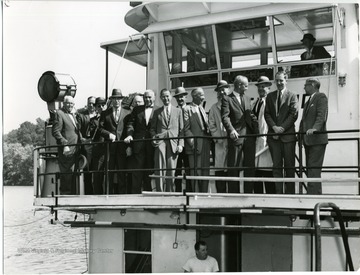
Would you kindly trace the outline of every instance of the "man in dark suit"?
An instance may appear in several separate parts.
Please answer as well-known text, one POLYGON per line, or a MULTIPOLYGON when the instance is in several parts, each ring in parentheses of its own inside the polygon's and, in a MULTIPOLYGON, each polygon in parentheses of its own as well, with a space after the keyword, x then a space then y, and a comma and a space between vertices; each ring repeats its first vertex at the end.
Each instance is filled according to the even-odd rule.
POLYGON ((71 170, 75 163, 75 170, 76 168, 76 162, 79 155, 79 146, 68 146, 71 144, 75 144, 80 143, 81 136, 80 129, 75 117, 74 111, 74 101, 73 97, 69 96, 64 96, 64 105, 62 109, 57 110, 52 130, 52 133, 57 142, 58 145, 62 145, 58 149, 58 161, 60 173, 66 173, 68 174, 60 174, 60 193, 63 195, 74 195, 76 192, 76 180, 75 175, 68 173, 73 171, 71 170))
POLYGON ((314 46, 314 41, 315 43, 316 39, 312 34, 308 33, 304 34, 303 38, 301 41, 303 44, 306 50, 305 52, 301 54, 301 60, 306 60, 317 59, 328 58, 332 57, 330 55, 323 46, 314 46))
MULTIPOLYGON (((84 143, 87 143, 91 142, 91 137, 89 131, 89 127, 90 119, 96 116, 95 103, 96 98, 94 96, 90 96, 87 100, 87 105, 86 109, 79 110, 76 117, 80 126, 80 129, 83 140, 84 143)), ((92 158, 93 145, 89 144, 84 144, 81 149, 81 154, 85 155, 87 162, 87 164, 83 171, 89 171, 91 166, 92 158)), ((84 173, 85 194, 93 194, 92 177, 91 173, 84 173)))
MULTIPOLYGON (((307 177, 312 178, 321 178, 321 168, 310 168, 313 167, 322 167, 325 153, 326 146, 328 142, 328 134, 314 134, 314 132, 327 131, 326 124, 328 112, 328 101, 326 95, 319 92, 320 86, 320 81, 316 78, 310 78, 306 80, 305 87, 306 95, 310 96, 304 107, 302 118, 300 125, 300 132, 306 132, 306 134, 303 138, 303 143, 305 148, 307 172, 307 177)), ((320 182, 308 183, 307 190, 307 194, 322 194, 322 187, 320 182)))
MULTIPOLYGON (((266 99, 265 114, 265 119, 268 126, 268 134, 295 133, 295 122, 298 116, 298 100, 296 94, 288 90, 286 86, 287 80, 287 76, 284 71, 276 72, 275 81, 278 90, 269 93, 266 99)), ((285 177, 290 178, 295 178, 295 154, 296 136, 291 134, 289 135, 276 135, 268 136, 267 140, 273 162, 273 176, 276 178, 283 178, 283 170, 285 165, 285 177)), ((285 193, 290 194, 295 194, 295 186, 294 182, 286 182, 285 189, 285 193)), ((276 182, 276 193, 281 194, 283 193, 283 182, 276 182)))
MULTIPOLYGON (((109 170, 122 169, 126 169, 126 149, 127 147, 125 143, 121 142, 126 136, 126 128, 125 130, 126 121, 131 111, 121 106, 122 100, 124 98, 120 89, 113 89, 112 94, 110 98, 112 107, 102 113, 99 122, 99 128, 100 134, 106 141, 117 142, 110 144, 108 160, 108 164, 109 170)), ((130 191, 126 187, 125 171, 117 172, 117 184, 114 183, 114 173, 109 173, 109 194, 124 194, 130 191)))
MULTIPOLYGON (((185 173, 189 175, 190 174, 189 165, 188 155, 186 153, 184 149, 178 156, 176 169, 175 176, 183 175, 182 174, 182 170, 184 167, 185 173)), ((187 105, 186 99, 188 94, 184 88, 182 87, 176 87, 174 96, 176 100, 178 105, 177 108, 180 108, 184 115, 184 110, 187 105)), ((183 188, 182 187, 182 179, 177 179, 175 180, 176 192, 182 192, 183 188)), ((190 180, 186 180, 186 191, 190 192, 192 191, 191 182, 190 180)))
MULTIPOLYGON (((251 98, 244 94, 248 87, 248 80, 246 76, 239 75, 234 78, 234 89, 232 93, 224 97, 222 101, 221 110, 222 122, 230 138, 228 144, 228 175, 231 177, 239 177, 240 168, 241 166, 251 168, 244 170, 244 177, 252 177, 255 173, 255 137, 244 138, 239 136, 242 136, 251 133, 251 127, 252 120, 256 119, 251 113, 251 98)), ((240 193, 240 187, 238 182, 228 182, 228 193, 240 193)), ((253 184, 250 182, 244 182, 244 193, 252 193, 253 189, 253 184)))
MULTIPOLYGON (((168 140, 153 140, 152 143, 155 148, 154 159, 155 168, 160 169, 168 169, 170 170, 155 171, 156 175, 170 176, 174 177, 178 154, 183 151, 184 141, 182 138, 176 139, 183 136, 183 129, 184 125, 182 111, 179 109, 171 105, 171 94, 169 90, 163 89, 160 93, 160 97, 164 105, 162 108, 155 110, 152 118, 150 132, 153 139, 161 138, 175 138, 168 140)), ((175 192, 175 188, 174 179, 156 179, 156 187, 157 191, 175 192), (163 187, 163 182, 165 182, 166 188, 163 187)))
MULTIPOLYGON (((133 139, 138 140, 151 138, 150 129, 150 121, 154 112, 158 107, 154 107, 155 93, 151 90, 146 90, 144 94, 144 105, 135 107, 130 115, 127 127, 127 137, 123 140, 129 144, 133 139)), ((154 148, 150 141, 139 141, 133 142, 132 147, 133 167, 137 169, 154 169, 154 148)), ((153 173, 153 172, 149 170, 147 171, 136 171, 132 172, 132 187, 131 191, 133 194, 137 194, 141 193, 141 188, 145 191, 152 191, 149 175, 153 173)))
MULTIPOLYGON (((92 152, 92 160, 90 168, 92 171, 96 171, 92 174, 93 184, 93 190, 94 194, 104 194, 103 188, 104 174, 103 172, 104 168, 105 155, 106 147, 102 144, 94 144, 92 152)), ((88 128, 88 132, 92 141, 95 142, 103 142, 104 138, 100 135, 99 126, 99 122, 101 114, 105 110, 106 102, 105 98, 99 97, 95 100, 96 116, 92 117, 90 120, 88 128)))
MULTIPOLYGON (((208 122, 208 118, 202 106, 205 99, 203 88, 196 88, 191 91, 191 95, 193 100, 192 103, 184 108, 184 132, 186 137, 191 137, 186 139, 185 146, 186 153, 189 157, 190 171, 191 175, 198 176, 208 176, 210 171, 210 140, 206 137, 210 136, 210 132, 208 122), (195 142, 194 136, 199 136, 205 138, 198 138, 195 142), (198 168, 195 175, 194 167, 198 168)), ((192 192, 208 192, 208 181, 200 180, 202 181, 192 180, 192 192)))

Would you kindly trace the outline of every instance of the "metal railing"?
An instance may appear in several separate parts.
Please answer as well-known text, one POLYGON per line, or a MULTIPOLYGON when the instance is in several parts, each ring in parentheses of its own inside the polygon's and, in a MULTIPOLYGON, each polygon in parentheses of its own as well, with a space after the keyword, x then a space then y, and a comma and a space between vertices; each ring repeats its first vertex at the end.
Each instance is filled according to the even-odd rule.
MULTIPOLYGON (((79 177, 87 174, 94 175, 98 173, 102 174, 104 178, 105 188, 104 194, 110 194, 109 178, 110 174, 121 173, 135 173, 139 171, 145 171, 152 172, 156 171, 183 170, 186 168, 146 168, 148 169, 140 168, 128 167, 121 169, 109 169, 110 145, 118 143, 124 143, 124 141, 117 141, 111 142, 107 141, 105 142, 94 142, 79 144, 74 144, 73 146, 91 145, 91 146, 103 144, 106 148, 104 155, 105 159, 103 169, 99 170, 90 170, 82 171, 78 169, 72 172, 62 173, 55 171, 40 171, 39 159, 45 160, 49 158, 57 159, 57 149, 60 145, 55 145, 38 147, 34 149, 34 166, 35 196, 39 197, 40 193, 40 178, 53 175, 54 184, 57 185, 61 174, 71 174, 76 177, 79 184, 79 177)), ((299 155, 295 155, 299 166, 291 167, 282 167, 282 169, 295 169, 299 179, 304 178, 307 168, 322 168, 324 173, 332 172, 345 173, 356 173, 360 178, 360 140, 359 136, 354 137, 334 138, 329 138, 329 141, 357 141, 357 165, 351 166, 332 166, 312 167, 303 165, 302 140, 302 135, 307 134, 303 132, 295 132, 297 133, 267 134, 252 134, 240 136, 246 138, 252 137, 254 138, 262 136, 294 135, 298 136, 299 155)), ((194 152, 194 167, 189 168, 195 175, 198 170, 206 169, 213 170, 219 169, 226 170, 237 169, 235 170, 260 169, 273 169, 273 167, 217 167, 213 166, 209 167, 196 167, 198 154, 194 152)), ((172 138, 150 139, 133 140, 132 143, 139 142, 150 142, 154 140, 184 139, 186 144, 186 139, 194 138, 194 149, 196 151, 198 139, 209 139, 210 141, 216 139, 229 139, 226 137, 197 136, 191 137, 178 137, 172 138)), ((314 134, 321 134, 325 133, 332 134, 359 133, 360 129, 352 130, 338 130, 322 132, 315 132, 314 134)), ((300 184, 299 191, 301 195, 302 187, 305 186, 303 181, 297 180, 300 184)), ((53 195, 58 195, 58 186, 55 186, 55 191, 53 195)), ((286 180, 286 178, 281 179, 276 179, 273 181, 281 182, 286 180)), ((272 179, 254 178, 260 181, 270 180, 272 179)), ((358 194, 360 194, 360 181, 358 184, 358 194)), ((256 181, 249 178, 248 181, 256 181)), ((309 180, 304 179, 305 182, 309 180)))

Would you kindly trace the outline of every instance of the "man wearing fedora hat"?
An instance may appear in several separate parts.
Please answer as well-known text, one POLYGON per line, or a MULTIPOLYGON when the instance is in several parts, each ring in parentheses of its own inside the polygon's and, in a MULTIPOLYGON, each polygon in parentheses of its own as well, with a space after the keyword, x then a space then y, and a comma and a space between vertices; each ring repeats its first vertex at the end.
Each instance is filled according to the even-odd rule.
MULTIPOLYGON (((109 170, 122 169, 126 169, 126 151, 127 145, 121 141, 126 137, 126 132, 125 128, 126 122, 131 111, 121 106, 122 100, 124 97, 120 89, 113 89, 112 94, 110 98, 111 102, 111 107, 102 113, 100 118, 99 127, 100 135, 107 141, 116 142, 110 144, 108 159, 109 170)), ((109 173, 109 194, 122 194, 126 193, 126 182, 125 172, 117 172, 117 184, 114 183, 114 172, 109 173)))
MULTIPOLYGON (((175 173, 175 177, 176 176, 182 175, 182 169, 184 168, 186 172, 189 176, 190 172, 189 167, 189 159, 184 149, 178 156, 176 169, 175 173)), ((183 113, 184 113, 184 109, 187 105, 186 101, 188 93, 183 87, 177 87, 175 90, 174 96, 176 100, 178 105, 177 108, 181 108, 182 112, 183 113)), ((178 192, 182 192, 183 188, 182 187, 182 179, 176 179, 175 182, 175 191, 178 192)), ((187 179, 186 182, 186 189, 188 192, 192 190, 191 185, 191 181, 187 179)))
POLYGON ((323 46, 314 46, 314 41, 315 43, 316 39, 312 34, 308 33, 306 33, 301 41, 304 46, 306 50, 305 52, 301 54, 301 60, 306 60, 317 59, 328 58, 332 57, 330 55, 323 46))
MULTIPOLYGON (((257 86, 259 96, 253 105, 252 110, 258 120, 259 134, 267 134, 268 128, 264 115, 267 95, 270 91, 270 88, 272 84, 268 77, 264 76, 260 76, 260 77, 255 85, 257 86)), ((256 154, 255 163, 256 167, 260 167, 255 170, 255 177, 272 177, 272 169, 260 168, 263 167, 272 167, 273 164, 270 152, 266 140, 266 136, 258 136, 256 139, 256 154)), ((271 194, 275 194, 275 182, 265 182, 265 189, 266 193, 271 194)), ((254 193, 263 193, 263 180, 258 182, 254 182, 254 193)))

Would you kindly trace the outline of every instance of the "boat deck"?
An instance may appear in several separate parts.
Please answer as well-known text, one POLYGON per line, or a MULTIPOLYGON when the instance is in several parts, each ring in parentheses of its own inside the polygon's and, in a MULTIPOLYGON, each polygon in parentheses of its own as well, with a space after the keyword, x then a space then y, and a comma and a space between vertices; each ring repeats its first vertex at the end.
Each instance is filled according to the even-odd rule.
POLYGON ((193 212, 207 211, 212 212, 251 213, 261 213, 275 211, 287 212, 291 210, 293 214, 297 212, 307 215, 312 215, 314 207, 318 203, 330 202, 335 204, 339 207, 341 211, 352 212, 352 216, 360 216, 360 195, 301 195, 297 194, 293 195, 283 194, 229 194, 207 193, 175 193, 153 192, 143 192, 142 194, 136 195, 75 195, 35 198, 34 205, 37 207, 49 207, 55 210, 88 211, 105 210, 105 209, 112 210, 148 209, 157 210, 175 210, 193 212))

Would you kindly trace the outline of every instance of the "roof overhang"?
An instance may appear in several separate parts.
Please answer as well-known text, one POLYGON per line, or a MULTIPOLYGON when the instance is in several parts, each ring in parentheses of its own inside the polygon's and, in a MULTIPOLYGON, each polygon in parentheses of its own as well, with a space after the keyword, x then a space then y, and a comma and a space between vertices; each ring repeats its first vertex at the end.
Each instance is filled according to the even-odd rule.
POLYGON ((107 50, 112 53, 121 57, 123 57, 139 65, 147 67, 147 59, 148 49, 145 43, 147 43, 146 38, 144 43, 144 36, 140 35, 142 36, 132 37, 106 42, 101 43, 100 47, 107 50), (125 50, 125 55, 123 54, 125 50))

